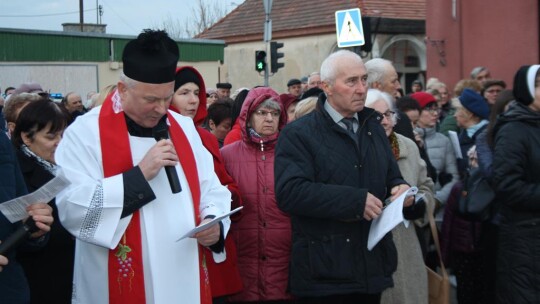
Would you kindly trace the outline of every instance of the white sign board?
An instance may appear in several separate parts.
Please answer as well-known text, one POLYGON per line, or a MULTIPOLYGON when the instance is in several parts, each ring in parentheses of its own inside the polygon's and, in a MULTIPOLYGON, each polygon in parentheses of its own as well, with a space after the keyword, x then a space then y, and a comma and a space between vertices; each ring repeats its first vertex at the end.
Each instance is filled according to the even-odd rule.
POLYGON ((354 9, 335 11, 336 27, 338 47, 348 47, 355 46, 364 45, 365 43, 362 24, 361 19, 361 13, 359 8, 354 9))

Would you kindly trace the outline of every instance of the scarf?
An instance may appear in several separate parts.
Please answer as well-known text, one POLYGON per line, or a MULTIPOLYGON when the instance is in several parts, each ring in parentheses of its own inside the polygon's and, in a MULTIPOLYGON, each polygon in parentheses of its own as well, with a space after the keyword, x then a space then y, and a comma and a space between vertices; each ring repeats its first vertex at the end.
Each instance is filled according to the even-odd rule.
MULTIPOLYGON (((140 210, 133 213, 132 218, 120 242, 116 248, 109 251, 108 267, 109 299, 109 304, 132 303, 145 304, 144 270, 143 266, 141 237, 140 210)), ((99 117, 99 123, 101 146, 103 161, 104 177, 108 177, 122 173, 133 167, 128 129, 120 103, 120 98, 117 91, 107 97, 102 107, 99 117)), ((200 223, 199 209, 200 197, 200 187, 195 159, 188 140, 180 126, 168 112, 167 117, 170 124, 170 136, 179 157, 181 165, 185 173, 193 199, 196 225, 200 223)), ((202 246, 198 245, 199 257, 200 298, 202 304, 210 304, 212 300, 204 253, 202 246)))
POLYGON ((56 175, 57 166, 46 160, 42 158, 29 149, 28 145, 22 144, 20 148, 21 151, 27 156, 31 158, 35 159, 36 162, 47 171, 53 175, 56 175))
POLYGON ((394 157, 397 161, 400 157, 400 153, 399 144, 395 132, 392 132, 388 137, 394 157))

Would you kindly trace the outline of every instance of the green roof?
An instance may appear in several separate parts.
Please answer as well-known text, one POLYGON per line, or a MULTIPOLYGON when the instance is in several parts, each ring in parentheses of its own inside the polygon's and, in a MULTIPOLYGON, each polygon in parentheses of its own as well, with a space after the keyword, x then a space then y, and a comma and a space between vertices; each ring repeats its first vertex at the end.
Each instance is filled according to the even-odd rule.
MULTIPOLYGON (((2 44, 0 51, 0 61, 6 62, 25 61, 31 62, 36 61, 89 62, 121 61, 121 56, 124 46, 136 36, 129 36, 91 33, 24 30, 0 28, 0 40, 2 44)), ((179 47, 180 53, 179 61, 188 62, 213 61, 223 61, 225 44, 224 40, 198 39, 184 39, 176 41, 179 47)))

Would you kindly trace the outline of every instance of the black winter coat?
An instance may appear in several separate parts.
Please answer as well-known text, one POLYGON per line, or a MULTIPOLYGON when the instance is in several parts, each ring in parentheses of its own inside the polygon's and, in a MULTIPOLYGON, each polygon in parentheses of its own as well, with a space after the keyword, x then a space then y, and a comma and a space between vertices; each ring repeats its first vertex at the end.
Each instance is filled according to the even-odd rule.
POLYGON ((500 208, 501 222, 499 232, 497 266, 497 293, 498 303, 540 303, 540 297, 540 173, 540 113, 534 112, 527 107, 519 103, 514 105, 505 113, 500 116, 495 128, 495 143, 493 165, 493 179, 497 200, 501 204, 500 208))
MULTIPOLYGON (((11 143, 5 134, 0 132, 0 203, 2 203, 28 193, 21 173, 13 147, 11 143)), ((0 273, 0 303, 9 303, 11 304, 28 303, 30 299, 30 293, 27 282, 21 265, 17 262, 15 257, 16 251, 14 250, 7 255, 9 262, 0 273)), ((19 227, 21 223, 11 224, 8 219, 0 212, 0 240, 4 241, 7 238, 19 227)))
MULTIPOLYGON (((23 267, 29 283, 31 295, 31 303, 53 303, 58 304, 67 303, 71 303, 75 247, 75 240, 61 224, 59 218, 57 208, 54 199, 50 204, 53 209, 54 222, 51 226, 51 231, 48 233, 49 237, 47 244, 38 250, 28 251, 19 251, 17 255, 17 259, 23 267)), ((17 157, 29 192, 33 192, 45 184, 55 176, 40 165, 39 165, 36 159, 25 154, 17 149, 17 157)))
POLYGON ((314 297, 340 294, 363 293, 378 293, 393 285, 391 277, 397 266, 397 253, 390 232, 371 251, 367 251, 367 240, 371 223, 363 218, 366 197, 368 192, 383 200, 388 196, 391 188, 399 184, 407 184, 402 178, 385 133, 380 123, 381 116, 372 109, 366 107, 358 113, 360 126, 357 135, 360 145, 356 144, 352 136, 344 129, 334 122, 324 109, 325 95, 319 98, 316 110, 309 114, 287 125, 280 134, 276 148, 275 165, 275 190, 279 208, 291 215, 293 235, 289 283, 292 294, 302 297, 314 297))

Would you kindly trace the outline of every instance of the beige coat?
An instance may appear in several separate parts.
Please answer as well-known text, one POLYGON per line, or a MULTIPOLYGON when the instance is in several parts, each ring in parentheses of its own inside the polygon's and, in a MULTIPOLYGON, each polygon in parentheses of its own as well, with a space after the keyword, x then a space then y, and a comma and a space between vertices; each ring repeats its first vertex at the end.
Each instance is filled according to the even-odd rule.
MULTIPOLYGON (((400 224, 392 230, 393 238, 398 254, 398 264, 396 272, 393 275, 394 287, 384 291, 382 295, 381 304, 428 304, 428 294, 427 275, 419 242, 415 230, 413 222, 410 222, 408 229, 402 224, 400 224)), ((433 180, 427 176, 426 164, 421 158, 416 144, 411 140, 401 135, 396 134, 400 151, 400 155, 397 163, 404 179, 412 186, 418 187, 419 191, 419 195, 425 195, 424 199, 427 203, 432 205, 434 201, 433 192, 433 180)))

